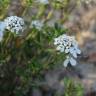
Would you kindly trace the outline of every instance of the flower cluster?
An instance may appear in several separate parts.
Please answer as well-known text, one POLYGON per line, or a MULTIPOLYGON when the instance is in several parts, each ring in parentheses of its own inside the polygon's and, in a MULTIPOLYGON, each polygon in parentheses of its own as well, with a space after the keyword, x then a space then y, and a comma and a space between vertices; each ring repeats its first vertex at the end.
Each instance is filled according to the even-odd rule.
POLYGON ((31 23, 30 27, 34 27, 39 30, 41 30, 41 29, 43 26, 43 22, 42 22, 39 20, 33 20, 31 23))
POLYGON ((9 16, 11 17, 7 17, 4 21, 6 25, 6 29, 12 32, 16 32, 16 34, 19 34, 19 32, 23 32, 24 30, 24 26, 25 28, 24 24, 25 26, 24 21, 22 18, 15 16, 9 16))
POLYGON ((46 5, 47 4, 49 4, 49 1, 47 0, 36 0, 36 2, 46 5))
POLYGON ((54 45, 57 45, 56 51, 57 50, 61 52, 64 52, 66 55, 66 60, 64 62, 64 66, 67 67, 68 63, 69 63, 74 66, 76 65, 76 61, 75 58, 77 58, 77 54, 80 54, 81 52, 78 47, 78 44, 76 40, 75 41, 75 37, 71 36, 69 36, 64 34, 54 39, 54 45))

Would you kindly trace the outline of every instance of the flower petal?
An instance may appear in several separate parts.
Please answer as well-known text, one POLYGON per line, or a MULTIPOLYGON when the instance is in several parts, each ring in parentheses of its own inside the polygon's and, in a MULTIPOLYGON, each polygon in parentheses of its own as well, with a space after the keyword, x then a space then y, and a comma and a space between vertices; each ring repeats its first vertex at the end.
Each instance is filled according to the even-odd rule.
POLYGON ((67 58, 64 62, 64 64, 63 62, 64 67, 68 67, 67 66, 69 62, 69 59, 67 58))
POLYGON ((65 50, 65 53, 68 53, 69 51, 69 49, 67 47, 65 50))
POLYGON ((70 63, 72 66, 76 66, 76 60, 71 57, 70 59, 70 63))
POLYGON ((77 54, 75 50, 73 53, 74 54, 72 54, 74 58, 77 58, 77 54))
POLYGON ((77 54, 81 54, 81 50, 78 49, 76 50, 77 54))
POLYGON ((74 52, 74 48, 73 47, 69 47, 71 48, 69 49, 71 54, 75 53, 74 52))
POLYGON ((59 50, 60 52, 64 52, 64 46, 62 45, 58 45, 60 46, 57 46, 56 50, 59 50))

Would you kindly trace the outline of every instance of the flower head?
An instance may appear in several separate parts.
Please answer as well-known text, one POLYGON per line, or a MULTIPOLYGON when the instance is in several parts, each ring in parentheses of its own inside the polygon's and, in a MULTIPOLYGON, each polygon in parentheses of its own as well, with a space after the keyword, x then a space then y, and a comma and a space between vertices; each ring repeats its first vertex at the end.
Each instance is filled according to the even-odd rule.
POLYGON ((31 26, 29 27, 34 27, 39 30, 41 30, 41 29, 43 26, 43 22, 42 22, 39 20, 34 20, 31 22, 31 26))
POLYGON ((78 47, 78 44, 76 40, 75 41, 75 37, 66 35, 67 34, 64 34, 54 39, 54 45, 58 46, 56 47, 56 51, 57 50, 61 52, 64 52, 67 56, 66 60, 65 60, 64 64, 65 68, 68 64, 69 62, 71 65, 76 65, 75 57, 76 58, 77 58, 77 54, 80 54, 81 52, 78 47), (74 64, 73 63, 74 61, 74 64))
POLYGON ((23 32, 24 30, 24 26, 25 28, 24 24, 25 26, 24 21, 22 18, 15 16, 9 16, 11 17, 7 17, 4 21, 6 25, 6 29, 12 32, 16 32, 16 34, 19 34, 19 32, 23 32))

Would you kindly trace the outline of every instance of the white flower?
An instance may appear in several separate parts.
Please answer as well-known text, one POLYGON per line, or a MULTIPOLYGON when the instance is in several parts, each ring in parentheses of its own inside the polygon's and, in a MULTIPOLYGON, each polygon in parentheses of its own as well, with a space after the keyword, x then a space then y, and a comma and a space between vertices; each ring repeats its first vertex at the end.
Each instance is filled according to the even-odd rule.
POLYGON ((69 63, 73 66, 76 66, 76 60, 70 56, 67 56, 67 57, 64 62, 64 64, 63 62, 64 67, 67 67, 69 63))
POLYGON ((46 5, 47 4, 49 4, 49 1, 47 0, 36 0, 36 2, 46 5))
MULTIPOLYGON (((62 48, 64 48, 63 52, 68 53, 74 56, 75 58, 76 56, 76 54, 80 54, 81 52, 78 48, 78 44, 76 40, 75 41, 75 37, 69 36, 65 34, 62 35, 54 39, 54 45, 57 45, 57 47, 60 46, 58 47, 63 46, 62 48)), ((56 48, 57 49, 59 50, 57 51, 61 51, 61 48, 58 48, 60 49, 56 48)))
POLYGON ((5 23, 4 22, 0 22, 0 41, 2 40, 4 29, 5 31, 5 23))
POLYGON ((56 49, 57 51, 64 52, 67 57, 67 58, 64 62, 64 66, 67 66, 68 64, 69 63, 74 66, 75 65, 76 65, 75 57, 76 58, 77 58, 77 54, 80 54, 81 52, 79 48, 78 49, 78 44, 76 40, 75 41, 75 37, 66 35, 67 34, 64 34, 54 39, 54 45, 57 46, 56 49), (73 60, 73 58, 74 58, 74 59, 73 60), (74 63, 73 64, 73 62, 74 62, 74 63))
POLYGON ((60 46, 57 46, 56 50, 60 50, 60 52, 64 52, 64 46, 62 45, 58 45, 60 46))
POLYGON ((9 16, 11 17, 7 17, 4 21, 6 25, 6 29, 12 32, 16 32, 16 34, 19 34, 19 32, 23 32, 25 27, 24 20, 22 18, 15 16, 9 16))
POLYGON ((33 27, 37 28, 35 29, 41 30, 43 26, 43 22, 39 20, 33 20, 31 23, 30 28, 33 27))

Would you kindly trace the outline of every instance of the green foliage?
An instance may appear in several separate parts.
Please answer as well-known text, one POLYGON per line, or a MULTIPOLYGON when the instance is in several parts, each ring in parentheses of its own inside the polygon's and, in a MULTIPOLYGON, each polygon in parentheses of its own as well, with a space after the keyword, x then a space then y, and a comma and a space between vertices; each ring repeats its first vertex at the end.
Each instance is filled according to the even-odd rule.
POLYGON ((8 6, 10 2, 10 0, 0 0, 0 18, 1 20, 6 13, 8 6), (1 16, 1 14, 2 14, 2 15, 1 16))
POLYGON ((64 84, 65 88, 64 92, 64 96, 83 96, 84 95, 83 90, 83 86, 81 84, 77 83, 76 83, 71 79, 64 79, 64 84))
POLYGON ((34 85, 34 87, 37 86, 34 82, 34 79, 38 80, 45 79, 42 76, 46 70, 48 70, 52 69, 59 64, 61 64, 62 60, 64 60, 65 56, 64 54, 61 54, 57 52, 53 46, 53 38, 58 36, 66 31, 67 30, 61 27, 56 23, 54 27, 50 27, 46 25, 45 24, 44 28, 40 31, 35 28, 30 29, 30 31, 25 35, 23 37, 11 32, 7 31, 5 31, 3 39, 0 43, 0 71, 0 78, 3 78, 1 79, 0 80, 0 86, 1 92, 5 92, 5 96, 9 96, 13 94, 16 96, 24 96, 27 94, 28 94, 30 88, 34 85), (10 92, 12 93, 9 93, 10 92))
POLYGON ((64 94, 63 95, 59 95, 59 94, 60 93, 56 92, 55 96, 84 96, 84 92, 83 85, 82 84, 77 82, 73 80, 71 79, 73 78, 67 78, 65 77, 63 82, 64 84, 64 94))
POLYGON ((34 0, 25 0, 25 4, 26 2, 30 7, 32 5, 33 1, 34 0))
POLYGON ((0 9, 6 7, 7 7, 8 3, 9 5, 10 0, 0 0, 0 9))

